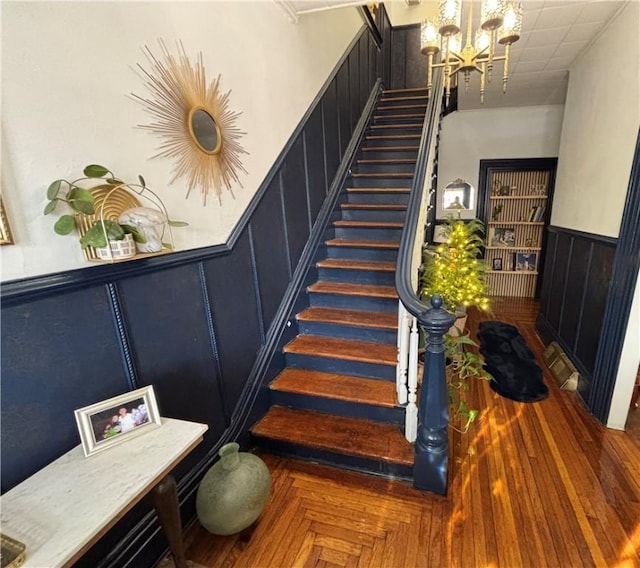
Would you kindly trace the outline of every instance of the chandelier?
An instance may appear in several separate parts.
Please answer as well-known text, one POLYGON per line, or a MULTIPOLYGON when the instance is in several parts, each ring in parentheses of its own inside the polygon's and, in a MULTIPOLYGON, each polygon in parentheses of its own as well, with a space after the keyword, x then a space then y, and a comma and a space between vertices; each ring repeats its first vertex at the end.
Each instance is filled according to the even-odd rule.
POLYGON ((444 68, 446 105, 448 106, 451 88, 457 86, 458 74, 462 73, 465 84, 465 90, 468 91, 471 73, 477 71, 480 75, 480 101, 484 102, 485 82, 491 82, 494 61, 504 61, 502 81, 504 94, 506 90, 509 74, 509 62, 510 46, 519 39, 522 25, 522 7, 520 3, 508 3, 503 0, 481 0, 481 23, 475 35, 475 42, 472 38, 473 0, 469 2, 466 38, 466 44, 462 49, 461 24, 462 0, 440 0, 438 24, 431 19, 425 20, 421 26, 421 52, 428 56, 427 85, 428 95, 431 95, 433 68, 444 68), (504 54, 496 55, 496 49, 498 45, 504 46, 504 54), (440 53, 440 62, 434 62, 435 56, 440 53))

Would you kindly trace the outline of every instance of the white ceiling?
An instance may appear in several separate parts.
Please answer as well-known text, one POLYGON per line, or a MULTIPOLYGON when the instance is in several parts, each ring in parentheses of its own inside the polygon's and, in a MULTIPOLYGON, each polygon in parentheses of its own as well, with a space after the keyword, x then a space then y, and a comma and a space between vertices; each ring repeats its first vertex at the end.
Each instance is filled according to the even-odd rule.
MULTIPOLYGON (((484 104, 480 104, 478 74, 474 74, 468 93, 464 93, 464 85, 459 90, 457 107, 461 110, 564 103, 570 65, 576 58, 595 38, 626 2, 611 0, 602 1, 596 0, 523 0, 523 23, 521 39, 511 46, 509 85, 506 94, 502 95, 502 62, 495 62, 493 80, 486 88, 484 104)), ((277 0, 280 5, 286 4, 286 8, 293 17, 304 14, 312 18, 312 12, 365 3, 348 0, 277 0)), ((423 0, 422 5, 409 7, 402 1, 402 8, 406 13, 414 9, 416 22, 424 18, 425 10, 435 14, 437 10, 437 1, 423 0)), ((462 28, 466 30, 466 4, 463 0, 463 11, 462 28)), ((479 15, 479 2, 474 4, 474 16, 479 15)), ((474 17, 474 32, 478 24, 478 18, 474 17)))

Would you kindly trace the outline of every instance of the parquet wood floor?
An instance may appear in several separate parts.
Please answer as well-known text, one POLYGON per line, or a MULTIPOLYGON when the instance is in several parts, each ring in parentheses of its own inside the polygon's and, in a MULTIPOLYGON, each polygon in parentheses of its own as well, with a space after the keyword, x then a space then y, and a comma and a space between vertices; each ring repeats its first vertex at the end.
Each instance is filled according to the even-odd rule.
MULTIPOLYGON (((550 389, 550 398, 535 404, 516 403, 496 395, 484 381, 475 381, 469 393, 470 406, 481 409, 480 416, 466 435, 450 432, 450 491, 446 498, 412 490, 407 484, 268 455, 263 456, 273 475, 273 493, 261 519, 245 533, 229 537, 215 537, 197 526, 190 532, 188 558, 204 566, 261 568, 318 567, 424 568, 457 567, 604 567, 629 568, 640 565, 640 451, 625 433, 606 429, 587 413, 575 394, 560 390, 545 370, 545 380, 550 389)), ((538 358, 541 368, 543 346, 533 327, 537 306, 533 301, 495 299, 493 319, 515 323, 538 358)), ((469 319, 472 329, 485 317, 472 312, 469 319)))

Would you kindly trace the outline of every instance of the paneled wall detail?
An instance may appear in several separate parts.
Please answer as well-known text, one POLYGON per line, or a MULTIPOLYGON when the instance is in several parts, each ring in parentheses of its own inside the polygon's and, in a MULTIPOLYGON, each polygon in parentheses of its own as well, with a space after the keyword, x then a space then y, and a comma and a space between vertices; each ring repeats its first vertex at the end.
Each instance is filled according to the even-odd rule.
POLYGON ((390 87, 392 89, 417 88, 425 87, 427 79, 427 57, 420 52, 420 24, 415 24, 393 27, 392 34, 390 87))
POLYGON ((555 227, 549 227, 545 271, 540 300, 540 313, 537 320, 537 329, 547 341, 557 340, 580 371, 579 392, 584 401, 588 402, 608 292, 616 246, 616 239, 555 227))
MULTIPOLYGON (((154 385, 162 416, 208 423, 209 429, 204 440, 175 471, 182 499, 196 488, 193 477, 202 473, 213 462, 215 451, 225 436, 238 436, 240 410, 252 402, 244 400, 257 363, 277 329, 285 327, 281 305, 328 194, 359 119, 388 55, 390 42, 379 52, 364 25, 288 141, 226 245, 175 253, 143 261, 91 267, 81 270, 4 283, 2 293, 2 489, 3 493, 79 443, 73 410, 141 386, 154 385)), ((125 565, 151 566, 167 544, 161 539, 149 540, 157 529, 155 522, 141 522, 132 538, 132 528, 141 519, 150 520, 146 507, 137 507, 89 552, 85 563, 96 566, 127 532, 131 546, 125 565)), ((389 39, 392 30, 381 7, 382 35, 389 39)))

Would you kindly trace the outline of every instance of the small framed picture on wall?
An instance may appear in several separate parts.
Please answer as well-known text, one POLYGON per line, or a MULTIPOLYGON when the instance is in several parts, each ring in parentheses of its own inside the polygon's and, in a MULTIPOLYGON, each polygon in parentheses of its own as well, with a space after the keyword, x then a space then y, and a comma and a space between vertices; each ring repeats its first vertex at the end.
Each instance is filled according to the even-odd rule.
POLYGON ((501 257, 497 257, 499 258, 494 258, 492 262, 492 267, 494 271, 502 271, 503 269, 503 261, 501 257))

